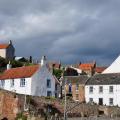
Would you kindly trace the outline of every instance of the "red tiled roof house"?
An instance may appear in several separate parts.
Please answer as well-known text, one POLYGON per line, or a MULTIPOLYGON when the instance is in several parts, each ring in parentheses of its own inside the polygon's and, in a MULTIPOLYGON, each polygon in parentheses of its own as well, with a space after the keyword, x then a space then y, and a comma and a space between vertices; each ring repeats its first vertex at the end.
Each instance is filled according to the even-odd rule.
POLYGON ((5 71, 1 76, 0 74, 0 87, 9 91, 12 91, 17 93, 30 95, 37 96, 55 96, 55 78, 49 70, 47 66, 46 60, 44 56, 41 60, 41 64, 29 66, 25 66, 17 68, 11 68, 11 70, 8 66, 9 69, 5 71))

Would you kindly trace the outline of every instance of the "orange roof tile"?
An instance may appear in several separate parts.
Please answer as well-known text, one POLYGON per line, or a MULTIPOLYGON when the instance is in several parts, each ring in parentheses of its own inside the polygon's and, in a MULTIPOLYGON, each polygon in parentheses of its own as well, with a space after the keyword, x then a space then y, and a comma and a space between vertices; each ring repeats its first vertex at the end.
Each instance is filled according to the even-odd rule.
POLYGON ((26 66, 15 68, 10 69, 5 71, 4 73, 0 75, 0 80, 10 79, 21 78, 26 78, 30 77, 38 70, 39 66, 40 65, 33 65, 31 66, 26 66))
POLYGON ((79 68, 82 70, 89 70, 95 66, 95 63, 83 63, 81 64, 80 64, 79 68))
POLYGON ((100 73, 101 73, 108 67, 96 67, 95 70, 95 72, 100 73))
POLYGON ((0 49, 6 49, 9 45, 10 44, 0 44, 0 49))

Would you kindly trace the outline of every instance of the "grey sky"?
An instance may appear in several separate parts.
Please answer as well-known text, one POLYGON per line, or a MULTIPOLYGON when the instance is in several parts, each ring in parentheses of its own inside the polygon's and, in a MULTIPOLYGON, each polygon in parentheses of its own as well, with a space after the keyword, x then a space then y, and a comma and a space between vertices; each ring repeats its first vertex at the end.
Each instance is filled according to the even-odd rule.
POLYGON ((36 58, 40 58, 44 54, 48 56, 48 59, 55 60, 60 60, 64 63, 73 63, 81 61, 89 61, 96 60, 100 64, 110 64, 120 53, 120 21, 120 0, 0 0, 0 42, 5 42, 11 39, 16 47, 16 56, 29 56, 31 55, 36 58))

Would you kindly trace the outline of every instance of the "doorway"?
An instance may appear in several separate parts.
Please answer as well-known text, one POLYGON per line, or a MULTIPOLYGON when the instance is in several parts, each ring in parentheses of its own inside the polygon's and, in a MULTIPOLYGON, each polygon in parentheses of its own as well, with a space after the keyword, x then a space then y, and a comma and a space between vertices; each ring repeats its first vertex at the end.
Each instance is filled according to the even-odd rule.
POLYGON ((99 98, 99 105, 103 105, 103 98, 99 98))

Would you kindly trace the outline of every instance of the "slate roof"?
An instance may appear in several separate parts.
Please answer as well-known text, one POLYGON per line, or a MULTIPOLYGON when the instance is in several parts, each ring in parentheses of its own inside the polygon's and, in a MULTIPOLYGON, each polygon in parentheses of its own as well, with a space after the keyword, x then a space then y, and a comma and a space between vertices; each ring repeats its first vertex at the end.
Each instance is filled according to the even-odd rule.
POLYGON ((86 85, 110 85, 115 84, 113 85, 118 84, 120 84, 120 73, 111 73, 109 74, 97 74, 91 77, 86 83, 86 85))
POLYGON ((81 84, 85 84, 89 77, 86 75, 81 75, 79 76, 65 76, 63 80, 63 84, 64 83, 66 79, 67 81, 67 83, 74 83, 72 84, 76 83, 74 84, 78 83, 81 84))
POLYGON ((0 76, 0 80, 12 79, 19 78, 26 78, 30 77, 39 69, 39 65, 33 65, 31 66, 25 66, 16 68, 12 68, 8 70, 7 70, 2 74, 0 76))

